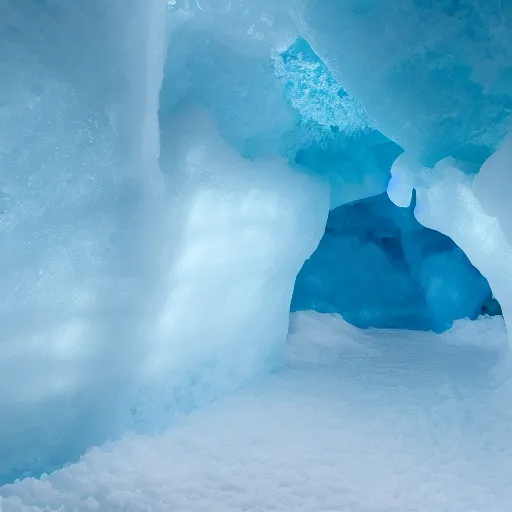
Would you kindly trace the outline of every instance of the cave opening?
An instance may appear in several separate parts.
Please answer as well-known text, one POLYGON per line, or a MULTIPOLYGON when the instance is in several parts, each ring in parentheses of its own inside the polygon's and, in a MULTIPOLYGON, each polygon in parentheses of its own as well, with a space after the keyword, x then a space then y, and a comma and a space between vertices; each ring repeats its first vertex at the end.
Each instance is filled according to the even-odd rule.
POLYGON ((330 211, 324 235, 316 251, 305 263, 297 278, 290 311, 312 310, 322 313, 338 313, 348 322, 360 328, 386 328, 416 330, 430 330, 440 333, 450 328, 456 320, 466 318, 474 320, 483 315, 493 316, 502 314, 500 305, 494 297, 488 282, 471 263, 465 253, 447 236, 421 225, 414 217, 415 196, 409 208, 396 207, 385 193, 339 206, 330 211))

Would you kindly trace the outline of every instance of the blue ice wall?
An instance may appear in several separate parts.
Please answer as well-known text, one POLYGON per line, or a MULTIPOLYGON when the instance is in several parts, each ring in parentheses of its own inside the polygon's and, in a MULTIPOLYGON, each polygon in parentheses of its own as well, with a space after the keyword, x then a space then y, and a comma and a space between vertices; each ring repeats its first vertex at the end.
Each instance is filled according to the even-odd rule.
POLYGON ((291 11, 302 35, 325 62, 346 91, 362 102, 378 128, 417 158, 424 165, 432 165, 446 156, 480 164, 497 148, 510 128, 512 105, 512 7, 510 0, 475 1, 471 0, 384 0, 377 2, 365 0, 289 0, 291 11))
MULTIPOLYGON (((318 136, 296 152, 294 163, 326 177, 331 185, 331 212, 324 237, 317 251, 299 274, 292 303, 292 310, 303 309, 341 313, 345 319, 361 327, 390 327, 444 331, 458 318, 475 318, 483 311, 493 311, 495 307, 489 285, 464 254, 448 237, 422 227, 414 218, 414 205, 402 212, 384 195, 378 196, 383 187, 387 187, 393 162, 404 150, 380 132, 376 125, 393 133, 386 124, 405 114, 401 111, 382 114, 382 122, 375 121, 361 104, 346 92, 341 83, 352 84, 330 61, 323 62, 304 39, 300 38, 282 54, 286 96, 300 114, 302 123, 318 136)), ((429 112, 421 114, 422 132, 416 136, 419 124, 409 128, 401 138, 410 147, 426 137, 420 158, 435 162, 447 150, 466 161, 465 172, 476 172, 479 165, 490 153, 506 126, 507 119, 506 96, 497 98, 480 94, 461 64, 439 65, 442 50, 437 51, 418 69, 417 55, 409 57, 416 64, 389 69, 390 78, 379 83, 358 83, 358 87, 393 87, 393 94, 404 96, 404 102, 398 102, 400 108, 407 106, 407 96, 418 95, 410 109, 424 109, 429 112), (482 144, 474 142, 485 133, 477 124, 486 116, 496 116, 491 120, 495 129, 482 144), (422 80, 421 88, 399 89, 410 80, 422 80), (450 112, 460 110, 464 101, 473 106, 455 117, 450 112), (463 98, 449 98, 460 90, 463 98), (434 101, 437 94, 443 101, 434 101)), ((335 5, 328 2, 309 13, 309 29, 303 32, 314 43, 324 35, 311 32, 316 19, 322 19, 326 28, 337 19, 335 5)), ((344 23, 356 25, 363 34, 372 25, 358 25, 358 16, 366 22, 380 9, 363 8, 355 9, 344 23)), ((324 48, 319 44, 318 48, 329 56, 339 48, 324 48)), ((375 101, 367 101, 371 112, 378 112, 375 101)), ((385 69, 387 61, 376 63, 378 69, 385 69)), ((332 40, 337 29, 332 25, 332 40)))
POLYGON ((140 340, 154 289, 158 241, 150 232, 157 227, 160 192, 157 181, 158 130, 156 112, 161 69, 153 65, 159 60, 159 21, 166 11, 156 2, 102 0, 85 2, 33 1, 21 2, 8 0, 0 3, 0 356, 0 480, 51 469, 80 455, 88 446, 104 440, 116 418, 117 408, 136 372, 134 365, 142 356, 140 340))
POLYGON ((287 153, 292 162, 324 177, 329 182, 331 189, 331 208, 380 193, 385 189, 389 180, 389 172, 392 162, 403 150, 377 130, 362 104, 348 94, 343 88, 326 65, 303 38, 298 38, 277 60, 276 67, 277 73, 284 83, 284 91, 286 98, 299 115, 299 129, 295 135, 297 142, 289 149, 287 153))
POLYGON ((302 264, 319 241, 331 208, 325 237, 298 277, 293 307, 340 312, 355 325, 444 330, 456 318, 497 310, 487 284, 452 241, 417 224, 409 210, 397 211, 384 198, 393 162, 403 150, 425 165, 449 155, 467 161, 470 175, 498 145, 511 124, 511 1, 387 0, 260 0, 237 2, 226 0, 90 0, 84 3, 59 0, 4 0, 0 8, 0 481, 56 468, 129 425, 154 426, 158 409, 166 421, 176 410, 189 410, 237 386, 277 361, 284 343, 294 280, 302 264))
POLYGON ((496 313, 491 291, 486 280, 451 239, 435 231, 424 228, 414 218, 413 207, 402 209, 395 206, 385 194, 339 207, 331 211, 324 236, 316 252, 305 264, 297 278, 291 310, 314 310, 326 313, 339 313, 346 320, 360 327, 397 328, 442 331, 450 327, 455 319, 464 318, 474 319, 482 313, 496 313))
POLYGON ((328 313, 336 312, 359 327, 392 327, 397 328, 445 330, 458 318, 476 318, 492 295, 488 283, 448 237, 422 227, 414 218, 413 206, 402 211, 380 192, 388 185, 391 166, 403 149, 375 128, 374 122, 360 103, 349 95, 304 39, 300 38, 282 54, 281 74, 285 79, 285 96, 300 114, 300 123, 316 136, 295 152, 294 163, 327 178, 331 187, 331 212, 320 247, 298 275, 291 310, 310 309, 328 313))

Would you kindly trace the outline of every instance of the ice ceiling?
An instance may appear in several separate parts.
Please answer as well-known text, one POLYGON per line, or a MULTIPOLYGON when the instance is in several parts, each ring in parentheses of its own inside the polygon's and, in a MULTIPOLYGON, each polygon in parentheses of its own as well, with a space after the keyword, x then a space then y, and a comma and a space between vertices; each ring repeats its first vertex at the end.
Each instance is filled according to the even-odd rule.
POLYGON ((59 0, 7 0, 0 3, 0 323, 0 481, 57 467, 122 429, 155 430, 179 410, 188 410, 240 385, 262 370, 278 368, 287 332, 289 308, 339 313, 356 326, 445 331, 456 319, 503 313, 506 322, 512 320, 512 163, 512 2, 508 0, 238 0, 91 0, 82 3, 59 0))

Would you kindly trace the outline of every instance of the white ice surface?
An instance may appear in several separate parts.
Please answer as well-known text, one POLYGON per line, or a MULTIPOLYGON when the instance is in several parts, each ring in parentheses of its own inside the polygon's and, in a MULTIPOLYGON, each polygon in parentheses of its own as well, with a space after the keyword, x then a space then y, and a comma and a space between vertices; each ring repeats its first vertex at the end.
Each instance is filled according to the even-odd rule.
POLYGON ((198 382, 193 402, 200 403, 206 394, 235 389, 264 368, 272 367, 282 351, 287 335, 290 304, 296 276, 304 262, 315 250, 323 234, 328 214, 329 188, 320 178, 292 169, 284 159, 243 159, 221 138, 212 114, 201 106, 188 106, 161 123, 162 150, 160 164, 168 183, 169 199, 166 256, 169 270, 163 280, 165 292, 160 312, 150 339, 144 343, 147 356, 141 365, 140 380, 145 386, 137 405, 144 408, 162 405, 159 397, 172 387, 183 389, 196 374, 198 382))
POLYGON ((445 335, 384 331, 361 331, 345 323, 340 317, 305 312, 293 315, 285 368, 279 373, 256 382, 250 387, 180 421, 164 435, 153 437, 128 436, 119 441, 90 451, 77 463, 40 480, 29 479, 0 489, 2 512, 33 511, 226 512, 230 511, 357 512, 507 512, 512 502, 512 410, 509 406, 512 386, 491 389, 487 384, 487 373, 506 337, 502 320, 496 317, 475 322, 460 322, 445 335))

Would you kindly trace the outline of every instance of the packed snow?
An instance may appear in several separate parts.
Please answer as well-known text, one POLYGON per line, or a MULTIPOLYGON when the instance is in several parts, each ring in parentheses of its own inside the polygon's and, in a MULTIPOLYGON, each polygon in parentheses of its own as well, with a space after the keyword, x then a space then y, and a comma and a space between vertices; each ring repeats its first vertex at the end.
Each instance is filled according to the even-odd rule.
POLYGON ((359 330, 336 316, 303 311, 292 316, 284 368, 276 374, 261 379, 205 409, 179 419, 166 433, 152 437, 129 435, 120 440, 89 451, 79 462, 40 479, 28 479, 0 488, 2 512, 98 511, 163 512, 259 511, 350 512, 505 512, 512 499, 510 472, 512 468, 512 410, 505 406, 512 398, 512 385, 494 389, 488 386, 488 371, 507 341, 501 317, 483 318, 475 322, 461 321, 443 335, 401 331, 359 330))

